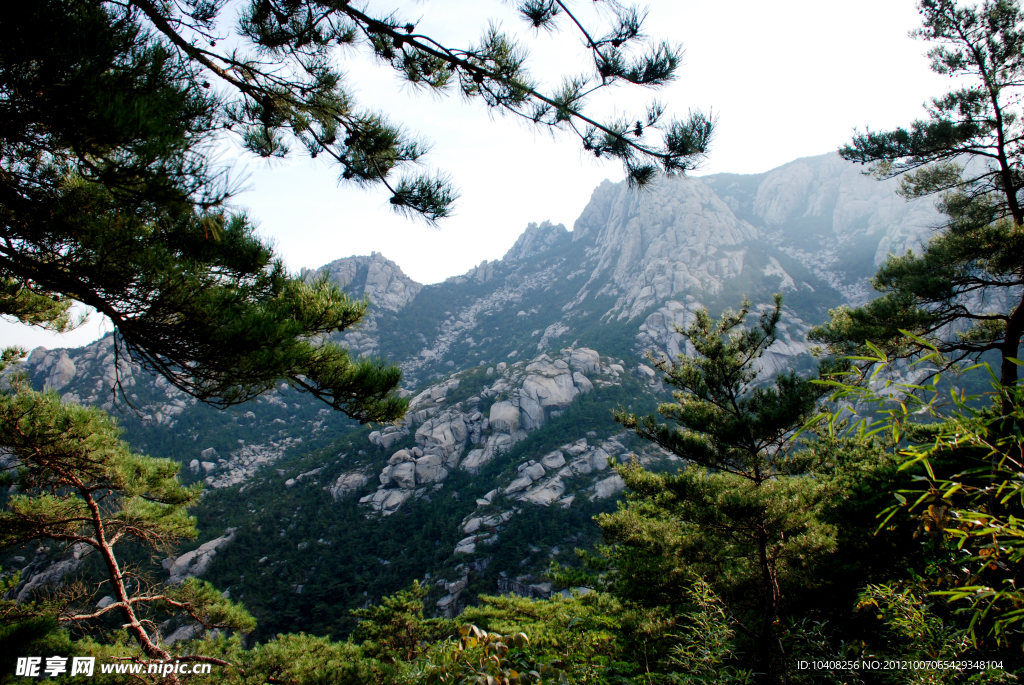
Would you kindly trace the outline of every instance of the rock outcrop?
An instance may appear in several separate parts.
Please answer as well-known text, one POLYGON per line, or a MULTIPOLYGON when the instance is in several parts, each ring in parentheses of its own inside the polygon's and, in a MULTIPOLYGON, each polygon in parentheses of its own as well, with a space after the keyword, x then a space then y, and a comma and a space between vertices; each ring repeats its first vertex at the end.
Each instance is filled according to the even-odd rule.
POLYGON ((316 270, 316 274, 326 273, 339 286, 357 297, 367 297, 375 308, 396 312, 410 304, 420 292, 423 286, 409 278, 395 262, 387 259, 379 252, 374 252, 369 256, 354 256, 333 261, 316 270))
POLYGON ((208 568, 216 556, 218 550, 233 542, 236 528, 228 528, 224 535, 209 541, 201 545, 196 549, 188 552, 178 557, 171 557, 164 560, 163 564, 169 575, 168 584, 180 584, 187 578, 202 575, 208 568))

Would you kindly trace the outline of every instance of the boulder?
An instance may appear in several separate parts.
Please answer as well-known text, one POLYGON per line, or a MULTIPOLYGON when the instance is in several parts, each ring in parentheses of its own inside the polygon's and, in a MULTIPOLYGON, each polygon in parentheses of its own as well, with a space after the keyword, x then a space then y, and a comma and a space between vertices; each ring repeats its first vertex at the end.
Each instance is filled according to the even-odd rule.
POLYGON ((201 451, 200 455, 203 460, 210 461, 214 461, 219 460, 220 456, 216 449, 212 447, 210 447, 201 451))
POLYGON ((561 449, 571 456, 576 456, 585 452, 588 448, 587 440, 583 438, 569 445, 564 445, 561 449))
POLYGON ((442 466, 442 459, 439 455, 433 454, 428 454, 416 460, 415 465, 415 481, 417 485, 442 481, 446 479, 448 475, 448 471, 442 466))
POLYGON ((331 495, 336 500, 344 498, 365 486, 369 480, 366 474, 359 472, 349 472, 341 474, 330 488, 331 495))
POLYGON ((585 376, 579 372, 574 372, 571 376, 576 387, 581 394, 585 394, 593 390, 593 383, 585 376))
POLYGON ((598 371, 600 367, 600 355, 594 350, 587 348, 578 348, 573 350, 570 355, 569 364, 575 369, 583 373, 588 373, 598 371))
POLYGON ((544 467, 540 463, 535 463, 523 469, 520 473, 521 476, 530 478, 532 482, 540 479, 544 477, 545 473, 544 467))
POLYGON ((610 455, 602 448, 596 448, 590 457, 590 462, 593 468, 598 471, 602 471, 608 469, 608 460, 610 455))
POLYGON ((567 371, 552 377, 535 374, 527 376, 523 383, 521 395, 525 395, 539 403, 544 409, 555 409, 559 410, 567 408, 580 391, 576 388, 572 377, 567 371))
POLYGON ((565 465, 566 461, 561 451, 556 450, 544 456, 540 459, 540 463, 547 469, 558 469, 565 465))
POLYGON ((505 494, 512 494, 528 489, 533 483, 533 479, 527 476, 523 476, 515 480, 508 486, 504 490, 505 494))
POLYGON ((205 473, 209 474, 211 471, 215 470, 218 466, 215 462, 204 461, 200 464, 205 473))
POLYGON ((388 467, 390 479, 394 484, 401 488, 412 490, 416 488, 416 462, 404 462, 388 467))
POLYGON ((536 399, 527 395, 521 395, 519 407, 522 427, 527 430, 532 430, 541 427, 545 420, 545 413, 544 409, 536 399))
POLYGON ((443 454, 445 464, 451 466, 457 465, 468 436, 468 430, 462 414, 457 412, 446 412, 422 424, 415 434, 415 439, 425 452, 435 447, 443 454))
POLYGON ((223 536, 209 541, 201 545, 196 549, 170 560, 168 584, 181 584, 186 578, 198 576, 206 571, 216 555, 217 551, 233 541, 236 528, 229 528, 223 536))
POLYGON ((387 516, 395 512, 413 493, 411 489, 380 489, 375 492, 360 499, 358 503, 367 505, 374 511, 387 516))
POLYGON ((591 499, 602 499, 614 496, 620 492, 625 488, 624 480, 617 474, 599 481, 594 486, 594 493, 591 499))
POLYGON ((538 505, 547 506, 561 497, 565 491, 565 485, 557 476, 546 483, 537 486, 524 493, 521 499, 538 505))
POLYGON ((472 474, 476 475, 480 469, 490 458, 485 456, 485 449, 475 449, 470 451, 461 464, 461 468, 472 474))
POLYGON ((373 444, 388 450, 396 443, 400 441, 409 435, 409 430, 402 427, 390 427, 384 431, 374 431, 369 434, 369 441, 373 444))
POLYGON ((590 473, 594 470, 590 458, 585 456, 574 460, 575 461, 570 462, 569 467, 573 473, 580 475, 585 475, 590 473))
POLYGON ((510 402, 506 401, 494 403, 491 407, 489 415, 489 422, 492 430, 508 433, 512 433, 518 430, 520 425, 520 410, 510 402))
POLYGON ((399 450, 390 457, 388 464, 393 465, 405 462, 414 461, 415 458, 410 450, 399 450))
POLYGON ((200 469, 200 463, 198 459, 192 459, 189 465, 189 471, 195 474, 198 474, 200 469))

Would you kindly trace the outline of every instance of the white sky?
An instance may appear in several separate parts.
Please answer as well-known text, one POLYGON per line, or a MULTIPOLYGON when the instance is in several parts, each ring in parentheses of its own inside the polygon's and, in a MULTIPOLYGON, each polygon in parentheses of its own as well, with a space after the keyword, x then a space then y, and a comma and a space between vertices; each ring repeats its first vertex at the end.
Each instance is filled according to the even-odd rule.
MULTIPOLYGON (((950 88, 949 80, 927 70, 926 43, 907 37, 919 20, 914 0, 649 0, 648 36, 682 43, 687 53, 676 84, 655 93, 622 86, 594 101, 594 113, 635 112, 654 94, 680 117, 690 108, 713 109, 720 121, 708 163, 697 174, 724 172, 749 173, 763 172, 799 157, 832 151, 849 139, 855 128, 887 129, 923 116, 922 103, 950 88)), ((510 118, 490 117, 481 103, 467 103, 456 95, 440 98, 403 87, 394 73, 355 54, 344 62, 361 103, 383 110, 435 144, 427 164, 451 173, 462 194, 454 216, 435 229, 390 213, 387 193, 337 186, 337 172, 325 163, 300 159, 266 164, 239 154, 235 170, 248 176, 247 190, 233 200, 247 209, 292 269, 316 267, 337 258, 380 251, 418 282, 433 283, 464 272, 481 261, 501 258, 530 221, 572 224, 602 179, 620 180, 624 174, 617 162, 602 162, 584 155, 576 137, 528 129, 510 118)), ((534 75, 549 85, 588 68, 580 39, 564 23, 561 33, 536 35, 500 0, 371 0, 370 8, 404 6, 404 17, 418 21, 417 31, 460 46, 477 38, 493 17, 507 30, 519 33, 531 51, 534 75)), ((79 330, 60 336, 8 322, 0 322, 4 345, 71 347, 86 344, 110 329, 95 314, 79 330)), ((580 15, 592 26, 598 23, 591 1, 577 0, 580 15)))

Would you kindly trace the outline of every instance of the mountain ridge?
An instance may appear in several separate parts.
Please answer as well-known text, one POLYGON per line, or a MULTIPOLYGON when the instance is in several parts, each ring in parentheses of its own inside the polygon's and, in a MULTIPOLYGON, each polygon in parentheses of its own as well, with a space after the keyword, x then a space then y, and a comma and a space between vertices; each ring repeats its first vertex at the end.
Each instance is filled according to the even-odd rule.
MULTIPOLYGON (((286 385, 224 412, 198 403, 114 352, 110 336, 81 349, 34 350, 23 368, 35 386, 52 388, 69 401, 100 406, 116 414, 134 448, 181 461, 186 482, 205 481, 209 492, 196 511, 203 537, 179 550, 179 559, 196 550, 188 565, 244 601, 261 621, 260 631, 345 633, 353 624, 346 618, 325 618, 420 579, 429 587, 436 612, 450 617, 478 593, 514 587, 539 595, 557 590, 538 579, 551 560, 572 564, 571 548, 598 542, 590 517, 614 507, 621 488, 607 461, 635 456, 650 469, 674 469, 676 458, 623 433, 610 414, 615 406, 648 413, 670 396, 645 354, 687 354, 689 345, 674 327, 687 325, 701 306, 715 314, 746 299, 761 308, 780 290, 786 298, 778 340, 764 360, 764 374, 789 369, 808 373, 814 366, 805 334, 835 306, 860 304, 872 295, 868 280, 886 253, 919 247, 942 218, 929 200, 906 202, 895 194, 896 181, 876 181, 834 154, 799 159, 762 174, 659 179, 647 192, 631 192, 624 183, 602 182, 569 232, 563 224, 531 223, 504 255, 434 284, 418 284, 381 253, 337 259, 302 274, 329 277, 349 294, 373 302, 365 323, 337 338, 357 356, 386 357, 401 366, 411 406, 406 419, 391 426, 360 426, 286 385), (113 395, 118 379, 127 396, 113 395)), ((40 563, 25 573, 24 585, 50 568, 40 563)))

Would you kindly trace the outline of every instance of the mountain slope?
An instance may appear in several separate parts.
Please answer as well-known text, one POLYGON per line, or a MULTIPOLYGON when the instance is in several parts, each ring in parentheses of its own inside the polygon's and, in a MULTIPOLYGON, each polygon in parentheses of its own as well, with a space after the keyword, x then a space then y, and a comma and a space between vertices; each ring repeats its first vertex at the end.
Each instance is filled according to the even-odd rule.
MULTIPOLYGON (((648 351, 673 355, 688 351, 677 330, 702 306, 714 314, 747 298, 758 307, 780 290, 786 299, 780 338, 765 361, 765 372, 813 368, 805 333, 836 305, 863 303, 871 294, 868 279, 887 254, 917 247, 942 220, 929 200, 906 202, 895 194, 896 182, 877 182, 834 154, 797 160, 764 174, 662 179, 641 194, 607 181, 598 187, 570 233, 563 225, 530 224, 504 257, 432 286, 415 283, 381 253, 338 259, 305 275, 330 277, 351 294, 373 302, 370 319, 341 338, 354 354, 386 357, 401 365, 412 404, 406 420, 394 426, 360 426, 285 386, 226 412, 198 404, 115 353, 111 337, 77 350, 35 350, 23 367, 37 386, 54 388, 70 401, 101 405, 119 416, 129 441, 139 450, 180 460, 185 480, 205 480, 210 491, 196 511, 203 536, 181 553, 236 529, 191 566, 247 604, 260 620, 260 635, 299 630, 345 634, 353 625, 346 611, 420 578, 429 584, 438 614, 452 615, 477 593, 511 589, 541 595, 553 590, 539 576, 552 560, 572 562, 574 549, 597 541, 592 515, 612 508, 623 484, 608 468, 608 459, 638 458, 652 469, 676 468, 676 459, 623 433, 610 416, 615 406, 650 412, 669 395, 644 357, 648 351)), ((33 561, 25 583, 48 566, 33 561)))

